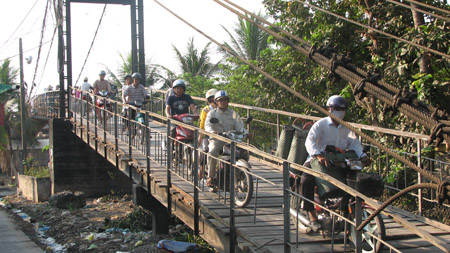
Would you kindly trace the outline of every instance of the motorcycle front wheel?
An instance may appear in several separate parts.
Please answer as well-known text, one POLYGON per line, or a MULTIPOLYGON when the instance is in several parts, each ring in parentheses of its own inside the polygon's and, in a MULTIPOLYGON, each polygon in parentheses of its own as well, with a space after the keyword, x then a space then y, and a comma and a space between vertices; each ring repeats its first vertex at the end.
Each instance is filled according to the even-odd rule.
MULTIPOLYGON (((377 236, 383 240, 385 240, 385 226, 382 218, 379 213, 374 219, 369 222, 363 229, 362 234, 362 253, 377 252, 375 253, 382 252, 384 247, 383 243, 373 238, 367 233, 369 232, 377 236)), ((366 208, 362 210, 362 221, 366 220, 371 214, 373 210, 366 208)), ((356 239, 356 228, 353 226, 351 226, 350 231, 351 235, 350 239, 355 245, 356 239)))
POLYGON ((243 207, 247 206, 250 202, 253 194, 253 180, 252 175, 248 173, 250 166, 247 161, 241 159, 236 162, 237 166, 235 172, 235 179, 234 177, 235 183, 234 191, 235 197, 235 205, 238 207, 243 207))

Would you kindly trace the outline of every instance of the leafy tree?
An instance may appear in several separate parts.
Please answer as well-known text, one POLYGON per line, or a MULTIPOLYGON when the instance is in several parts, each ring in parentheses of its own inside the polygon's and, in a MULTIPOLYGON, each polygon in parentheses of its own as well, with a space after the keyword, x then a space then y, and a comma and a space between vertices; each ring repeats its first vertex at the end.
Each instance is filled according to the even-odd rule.
MULTIPOLYGON (((367 71, 380 73, 386 81, 400 88, 414 88, 418 91, 418 95, 430 104, 437 105, 449 110, 450 104, 444 102, 450 97, 448 91, 450 74, 448 61, 419 49, 334 17, 320 11, 311 10, 298 2, 290 2, 271 0, 264 0, 265 6, 269 13, 276 21, 278 26, 300 37, 317 46, 327 47, 329 52, 334 52, 348 57, 354 65, 361 67, 367 71), (428 70, 424 70, 422 59, 430 57, 428 70)), ((360 121, 366 121, 387 126, 400 128, 398 122, 411 125, 407 119, 401 116, 387 117, 379 117, 383 114, 383 105, 375 103, 373 98, 368 98, 360 101, 353 98, 351 85, 329 74, 329 71, 308 62, 307 58, 291 52, 291 48, 277 43, 275 48, 266 51, 261 66, 276 77, 286 81, 299 91, 307 92, 308 96, 321 105, 328 95, 340 93, 351 100, 353 106, 350 114, 351 118, 360 121), (285 63, 275 68, 276 58, 285 63), (318 85, 322 89, 314 89, 312 85, 318 85)), ((372 1, 339 1, 316 0, 307 2, 321 7, 350 19, 448 54, 450 53, 448 28, 443 21, 430 17, 423 19, 423 24, 418 26, 411 10, 395 5, 384 2, 372 1)), ((429 4, 449 9, 447 4, 436 1, 428 1, 429 4)), ((289 97, 281 103, 287 104, 289 97)), ((270 84, 263 85, 270 88, 270 84)), ((273 90, 280 89, 274 86, 273 90)))
POLYGON ((193 76, 213 77, 214 74, 219 70, 218 66, 219 62, 215 64, 211 63, 209 53, 210 55, 208 48, 211 42, 207 43, 200 53, 194 44, 194 38, 192 37, 187 43, 186 50, 187 52, 183 54, 173 45, 172 45, 175 52, 181 68, 183 74, 189 73, 193 76))
MULTIPOLYGON (((222 43, 233 51, 236 54, 248 60, 255 60, 259 59, 260 52, 269 46, 267 41, 269 37, 267 33, 260 29, 253 23, 245 19, 239 17, 238 21, 233 29, 235 36, 223 26, 223 28, 229 36, 230 40, 230 43, 222 43)), ((223 49, 224 48, 219 47, 219 51, 226 57, 230 57, 232 55, 223 49)), ((253 17, 249 17, 258 24, 262 24, 259 20, 253 17)), ((267 17, 258 13, 261 18, 266 19, 267 17)))
MULTIPOLYGON (((12 157, 12 139, 20 139, 20 131, 16 131, 21 128, 20 115, 18 94, 15 92, 7 92, 0 95, 0 108, 4 117, 4 124, 0 126, 0 165, 5 172, 9 167, 12 157)), ((17 84, 16 80, 18 75, 18 70, 10 65, 10 60, 6 59, 0 67, 0 83, 8 85, 17 84)), ((37 127, 36 122, 28 117, 25 117, 25 139, 30 146, 36 142, 35 136, 37 127)))
MULTIPOLYGON (((105 67, 112 81, 112 83, 117 84, 119 89, 123 86, 124 82, 124 77, 128 74, 132 74, 132 57, 131 53, 125 55, 119 54, 121 61, 116 73, 106 66, 105 67)), ((145 81, 147 82, 143 85, 147 87, 152 86, 158 82, 162 79, 159 73, 160 71, 158 65, 150 64, 150 60, 148 60, 145 65, 145 70, 146 76, 145 81)))

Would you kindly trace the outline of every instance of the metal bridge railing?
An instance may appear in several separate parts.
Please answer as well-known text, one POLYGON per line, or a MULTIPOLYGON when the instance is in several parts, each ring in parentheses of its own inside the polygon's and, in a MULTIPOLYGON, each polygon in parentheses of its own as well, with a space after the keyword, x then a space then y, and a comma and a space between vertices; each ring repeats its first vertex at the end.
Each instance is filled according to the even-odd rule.
MULTIPOLYGON (((254 223, 257 223, 259 182, 267 182, 276 190, 283 192, 284 200, 282 206, 285 218, 284 227, 285 231, 290 231, 289 199, 300 196, 290 189, 287 176, 290 168, 324 178, 353 196, 358 203, 364 201, 374 207, 380 206, 377 202, 353 190, 331 177, 279 158, 243 143, 236 143, 225 138, 204 131, 196 127, 173 121, 162 116, 164 109, 164 95, 158 97, 152 90, 150 102, 141 109, 134 108, 116 101, 104 98, 104 104, 109 101, 110 105, 108 109, 98 107, 95 103, 97 98, 95 95, 91 101, 81 99, 86 93, 81 91, 81 97, 71 96, 71 107, 66 115, 73 114, 73 120, 88 129, 93 126, 95 138, 101 137, 105 141, 112 136, 114 141, 113 145, 116 152, 119 152, 119 141, 128 144, 128 155, 130 160, 138 155, 132 152, 137 151, 146 159, 146 168, 138 168, 149 176, 151 172, 150 163, 153 161, 167 168, 168 209, 171 210, 171 196, 170 192, 171 180, 171 172, 184 179, 192 185, 194 193, 194 218, 195 234, 199 235, 199 210, 207 212, 230 229, 230 235, 233 239, 237 234, 245 237, 236 227, 234 199, 231 193, 220 189, 215 198, 230 207, 230 221, 225 221, 202 205, 198 199, 199 193, 207 191, 202 180, 198 179, 198 157, 200 152, 196 137, 194 143, 187 144, 170 137, 171 124, 178 124, 194 131, 196 136, 200 133, 207 135, 228 143, 234 148, 237 146, 247 150, 253 155, 272 162, 274 167, 278 167, 283 173, 283 184, 263 177, 256 172, 250 172, 255 180, 254 200, 251 206, 253 213, 254 223), (173 160, 174 147, 189 149, 193 151, 192 162, 188 163, 173 160), (145 114, 145 120, 144 125, 133 120, 128 112, 128 119, 121 114, 122 109, 131 111, 131 107, 145 114), (158 129, 149 126, 149 122, 153 123, 158 129), (164 139, 168 145, 163 145, 164 139)), ((37 115, 52 118, 58 117, 59 113, 57 109, 58 92, 52 92, 36 96, 33 101, 33 110, 37 115)), ((276 136, 279 136, 281 117, 303 117, 315 121, 319 118, 265 109, 234 104, 230 104, 235 107, 247 110, 247 116, 255 111, 272 114, 276 114, 276 123, 266 122, 270 131, 276 131, 276 136)), ((284 243, 288 253, 291 247, 296 248, 298 244, 291 244, 290 234, 285 232, 284 243)), ((359 226, 361 222, 361 210, 357 208, 355 217, 359 217, 355 222, 349 221, 350 226, 359 226)), ((424 136, 406 133, 400 136, 416 139, 420 145, 424 136)), ((374 241, 379 241, 394 252, 398 250, 371 233, 374 241)), ((370 152, 372 157, 381 162, 383 155, 370 152)), ((232 158, 230 173, 234 173, 236 166, 232 158)), ((359 125, 361 129, 373 130, 374 127, 359 125)), ((417 156, 418 161, 425 161, 419 152, 417 156)), ((357 250, 362 246, 360 241, 356 243, 357 250)), ((442 163, 444 167, 449 164, 429 160, 433 163, 442 163)), ((386 134, 394 134, 393 130, 386 130, 386 134)), ((236 247, 232 239, 229 247, 236 247)), ((151 188, 147 190, 151 195, 151 188)), ((232 185, 234 180, 230 180, 232 185)), ((381 132, 378 128, 376 131, 381 132)), ((204 99, 194 98, 198 100, 204 99)))

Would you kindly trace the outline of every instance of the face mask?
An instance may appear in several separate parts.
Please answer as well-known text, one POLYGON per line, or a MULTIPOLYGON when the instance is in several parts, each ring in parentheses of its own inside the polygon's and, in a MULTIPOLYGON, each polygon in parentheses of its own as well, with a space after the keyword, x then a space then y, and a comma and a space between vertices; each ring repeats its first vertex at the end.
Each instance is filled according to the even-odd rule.
POLYGON ((345 111, 341 111, 333 110, 330 112, 337 117, 341 119, 343 119, 345 115, 345 111))

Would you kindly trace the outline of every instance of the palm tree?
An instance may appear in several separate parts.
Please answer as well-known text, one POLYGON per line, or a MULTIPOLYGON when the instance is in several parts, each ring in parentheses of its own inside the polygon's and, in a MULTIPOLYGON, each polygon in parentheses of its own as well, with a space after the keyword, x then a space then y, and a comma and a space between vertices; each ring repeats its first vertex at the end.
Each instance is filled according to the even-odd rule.
MULTIPOLYGON (((108 78, 115 84, 117 84, 119 89, 123 86, 124 78, 127 74, 132 74, 132 55, 133 54, 129 53, 125 55, 120 54, 121 62, 119 66, 116 75, 111 69, 106 66, 105 67, 110 77, 108 78)), ((145 77, 146 82, 143 86, 152 86, 161 80, 161 76, 159 74, 159 65, 150 64, 150 60, 147 60, 145 66, 146 79, 145 77)))
POLYGON ((188 51, 183 55, 173 44, 172 46, 174 50, 179 61, 182 72, 183 75, 188 73, 194 76, 202 76, 208 78, 213 76, 218 70, 218 65, 220 61, 215 64, 210 62, 209 52, 208 48, 211 42, 207 43, 206 45, 200 53, 198 51, 194 44, 194 39, 193 37, 188 41, 186 49, 188 51))
MULTIPOLYGON (((11 134, 10 122, 8 120, 8 109, 12 99, 14 95, 9 92, 5 92, 0 95, 0 125, 0 167, 2 168, 2 172, 7 172, 7 168, 9 168, 12 153, 11 134), (9 145, 9 149, 7 148, 9 145)), ((8 86, 15 84, 16 78, 17 80, 18 70, 10 66, 10 60, 8 59, 3 61, 2 65, 0 67, 0 84, 4 84, 8 86)))
MULTIPOLYGON (((0 95, 0 108, 2 111, 3 121, 3 125, 0 125, 0 166, 4 172, 9 167, 12 157, 12 139, 20 139, 20 132, 14 129, 21 129, 20 112, 18 93, 14 92, 5 92, 0 95)), ((7 86, 11 86, 18 83, 16 81, 18 73, 18 70, 10 66, 10 63, 9 59, 4 61, 0 67, 0 83, 6 84, 7 86)), ((35 136, 37 132, 39 124, 34 120, 27 116, 26 115, 24 124, 25 128, 25 139, 28 145, 32 145, 37 142, 35 136)), ((28 109, 24 110, 27 114, 28 109)))
MULTIPOLYGON (((247 60, 258 60, 260 55, 261 51, 268 47, 268 34, 259 28, 254 24, 245 19, 239 17, 234 30, 235 36, 223 26, 222 27, 228 34, 230 38, 231 43, 224 42, 223 44, 232 50, 236 54, 242 57, 247 60)), ((233 56, 228 52, 219 46, 219 51, 226 57, 233 56)), ((249 17, 258 24, 262 24, 259 20, 253 17, 249 17)), ((259 11, 258 16, 264 19, 267 19, 259 11)))

